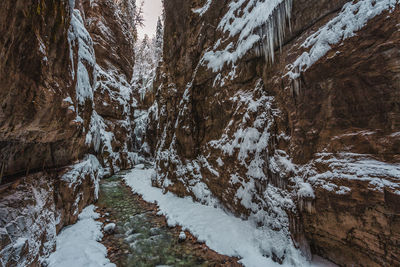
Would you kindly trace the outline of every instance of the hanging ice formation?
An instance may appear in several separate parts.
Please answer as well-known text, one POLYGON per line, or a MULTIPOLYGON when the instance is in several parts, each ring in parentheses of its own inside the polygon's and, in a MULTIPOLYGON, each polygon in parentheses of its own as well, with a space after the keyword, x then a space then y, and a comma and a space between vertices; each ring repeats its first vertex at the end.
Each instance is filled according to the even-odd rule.
POLYGON ((241 58, 250 51, 254 49, 256 54, 260 56, 264 55, 268 63, 274 62, 274 50, 283 43, 286 29, 290 22, 293 0, 233 0, 229 5, 229 9, 219 23, 218 28, 226 35, 218 40, 212 49, 203 55, 203 60, 211 70, 212 68, 214 72, 220 71, 225 64, 235 64, 237 60, 241 58), (236 41, 232 42, 232 38, 237 36, 236 41))
POLYGON ((291 16, 292 6, 293 0, 285 0, 278 4, 275 8, 271 14, 266 22, 256 29, 257 34, 261 37, 254 47, 257 56, 261 56, 264 55, 267 63, 273 63, 275 59, 275 53, 274 55, 275 48, 279 47, 281 49, 284 39, 286 31, 285 32, 287 23, 291 31, 291 16))

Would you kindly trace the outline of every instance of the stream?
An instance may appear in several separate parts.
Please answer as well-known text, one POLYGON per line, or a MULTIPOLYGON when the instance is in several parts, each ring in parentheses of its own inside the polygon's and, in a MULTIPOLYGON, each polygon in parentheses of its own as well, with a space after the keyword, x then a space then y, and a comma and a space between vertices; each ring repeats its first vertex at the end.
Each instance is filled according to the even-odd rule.
POLYGON ((196 241, 196 239, 187 232, 184 235, 179 227, 168 227, 165 217, 157 215, 157 208, 155 204, 151 204, 142 200, 140 196, 133 194, 130 189, 124 183, 122 179, 126 171, 119 174, 101 181, 99 199, 97 205, 102 216, 101 220, 106 226, 109 222, 117 224, 113 233, 105 233, 102 243, 107 247, 110 260, 118 266, 133 266, 137 267, 148 266, 240 266, 235 259, 220 255, 209 249, 202 243, 196 241))

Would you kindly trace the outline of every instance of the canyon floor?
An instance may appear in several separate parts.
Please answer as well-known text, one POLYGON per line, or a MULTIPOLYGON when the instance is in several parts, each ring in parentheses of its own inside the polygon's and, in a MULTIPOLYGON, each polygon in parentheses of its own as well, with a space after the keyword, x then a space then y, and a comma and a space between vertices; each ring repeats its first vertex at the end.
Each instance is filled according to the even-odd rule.
MULTIPOLYGON (((195 202, 189 197, 183 199, 177 197, 170 193, 164 194, 161 189, 152 187, 151 182, 151 177, 154 171, 151 164, 139 164, 136 168, 122 172, 109 178, 103 179, 100 183, 99 199, 96 204, 85 208, 81 214, 77 223, 64 229, 59 235, 57 241, 57 250, 51 255, 47 261, 48 266, 177 266, 245 266, 283 266, 266 258, 258 250, 257 236, 259 233, 256 226, 245 220, 241 220, 220 207, 213 207, 195 202)), ((310 263, 298 262, 304 266, 317 267, 332 267, 336 265, 315 255, 310 263)))

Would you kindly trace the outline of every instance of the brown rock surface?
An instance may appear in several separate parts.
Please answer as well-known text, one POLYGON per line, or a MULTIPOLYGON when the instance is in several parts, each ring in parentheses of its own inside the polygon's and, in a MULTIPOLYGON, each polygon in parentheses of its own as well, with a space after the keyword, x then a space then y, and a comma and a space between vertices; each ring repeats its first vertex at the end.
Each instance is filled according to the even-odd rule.
MULTIPOLYGON (((399 57, 400 33, 398 29, 400 15, 398 7, 392 14, 385 12, 372 20, 354 37, 344 41, 342 45, 334 47, 330 53, 301 75, 299 94, 287 95, 291 90, 278 80, 284 73, 279 70, 277 76, 270 78, 274 70, 281 69, 287 64, 293 61, 293 55, 302 51, 295 52, 296 45, 283 52, 280 63, 271 71, 266 69, 264 78, 272 82, 267 85, 274 89, 284 105, 281 106, 287 110, 289 123, 292 130, 290 150, 295 161, 302 163, 319 158, 316 153, 323 151, 337 156, 344 152, 356 154, 338 163, 345 167, 356 166, 364 161, 364 157, 388 163, 393 168, 398 168, 399 156, 399 138, 396 133, 400 129, 398 121, 399 113, 399 72, 398 63, 399 57)), ((348 175, 353 175, 353 170, 331 165, 328 158, 315 163, 318 173, 334 172, 333 176, 329 181, 339 187, 343 186, 350 189, 349 193, 339 195, 325 189, 319 185, 314 186, 316 196, 312 212, 303 211, 304 230, 313 251, 328 258, 341 265, 348 266, 354 263, 364 266, 387 266, 399 264, 399 226, 398 195, 382 189, 377 190, 367 181, 343 179, 348 175)), ((397 176, 378 169, 373 173, 367 173, 368 178, 378 177, 394 183, 399 184, 397 176)), ((368 168, 374 168, 377 161, 370 161, 368 168)), ((362 173, 358 177, 366 177, 362 173)))
POLYGON ((0 5, 2 14, 0 18, 0 55, 1 59, 0 64, 0 158, 4 176, 20 174, 35 170, 65 165, 82 156, 87 150, 84 145, 84 138, 80 127, 73 124, 74 116, 63 103, 63 99, 69 95, 74 96, 75 92, 70 71, 69 47, 67 37, 70 19, 69 8, 65 1, 2 1, 0 5))
MULTIPOLYGON (((0 6, 5 14, 0 18, 1 48, 0 79, 0 97, 1 101, 0 116, 0 166, 5 182, 26 173, 68 165, 90 151, 86 143, 87 129, 91 127, 93 109, 106 120, 107 131, 114 132, 114 139, 107 152, 121 152, 121 160, 118 155, 109 160, 111 166, 127 167, 130 160, 126 156, 132 146, 129 122, 136 100, 129 96, 129 82, 131 78, 134 59, 133 45, 135 34, 128 26, 123 14, 119 13, 116 2, 110 0, 96 2, 76 1, 76 7, 80 7, 83 21, 89 32, 91 39, 85 39, 80 42, 86 42, 83 46, 76 40, 70 46, 68 38, 71 18, 70 8, 66 2, 42 1, 34 1, 27 4, 23 1, 3 1, 0 6), (89 50, 94 48, 97 67, 83 59, 83 63, 89 75, 89 85, 94 92, 94 98, 87 97, 82 103, 77 100, 79 65, 79 50, 86 45, 89 50), (124 125, 123 121, 128 121, 128 125, 124 125)), ((103 139, 101 146, 106 146, 103 139)), ((101 157, 108 158, 108 154, 101 157)))

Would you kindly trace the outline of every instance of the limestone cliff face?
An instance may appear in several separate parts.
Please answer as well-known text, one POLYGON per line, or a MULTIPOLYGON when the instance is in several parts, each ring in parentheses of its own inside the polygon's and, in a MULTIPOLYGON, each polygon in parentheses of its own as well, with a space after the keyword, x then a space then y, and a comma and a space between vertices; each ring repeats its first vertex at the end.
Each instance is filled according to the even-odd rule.
POLYGON ((132 152, 132 119, 136 101, 131 94, 129 82, 131 78, 134 59, 135 32, 128 24, 125 13, 118 7, 119 1, 46 1, 2 1, 0 5, 2 14, 0 20, 0 56, 0 162, 0 266, 38 266, 55 247, 55 236, 61 228, 76 221, 80 210, 97 199, 99 178, 130 167, 138 160, 138 155, 132 152))
POLYGON ((45 168, 52 168, 68 164, 80 157, 87 151, 81 129, 73 123, 74 116, 62 100, 69 95, 74 95, 74 84, 70 73, 71 69, 68 39, 68 34, 70 15, 68 4, 64 1, 2 1, 1 8, 3 13, 0 24, 2 37, 1 41, 0 84, 0 140, 2 176, 16 175, 45 168))
MULTIPOLYGON (((34 171, 59 167, 69 164, 89 152, 91 140, 88 134, 93 127, 102 128, 94 123, 93 110, 102 117, 106 125, 103 131, 117 133, 108 140, 99 140, 106 158, 113 152, 126 152, 129 148, 129 127, 120 125, 122 120, 131 115, 130 107, 135 106, 135 101, 129 94, 129 82, 131 78, 134 59, 133 44, 135 37, 114 1, 75 1, 76 9, 71 9, 66 1, 57 2, 51 1, 32 1, 28 3, 15 1, 4 1, 1 6, 5 13, 1 18, 2 50, 0 93, 2 104, 0 111, 1 168, 4 179, 34 171), (118 130, 112 129, 117 124, 127 132, 118 134, 118 130), (107 147, 106 141, 112 142, 111 146, 107 147)), ((100 147, 91 148, 96 150, 100 147)))
MULTIPOLYGON (((254 23, 255 19, 246 20, 256 8, 242 0, 236 9, 226 1, 185 1, 175 0, 165 2, 164 61, 158 72, 156 102, 153 110, 154 118, 147 135, 156 137, 153 148, 156 159, 157 176, 153 184, 182 196, 190 195, 200 201, 225 207, 236 214, 253 220, 267 231, 269 235, 290 247, 300 248, 304 257, 311 257, 312 252, 343 266, 355 264, 366 266, 393 265, 399 264, 399 186, 400 171, 399 160, 399 56, 399 7, 396 1, 384 7, 364 1, 283 1, 263 23, 250 29, 244 26, 254 23), (357 28, 353 28, 366 12, 364 8, 376 12, 357 28), (250 43, 250 38, 242 38, 245 32, 258 41, 250 43), (343 18, 350 19, 354 24, 346 24, 343 18), (235 34, 235 26, 244 28, 235 34), (267 39, 274 32, 278 38, 267 39), (237 17, 248 24, 236 22, 237 17)), ((273 250, 266 249, 265 254, 280 262, 296 257, 296 253, 288 249, 277 248, 273 250)), ((262 1, 254 1, 253 5, 263 5, 262 1)))

